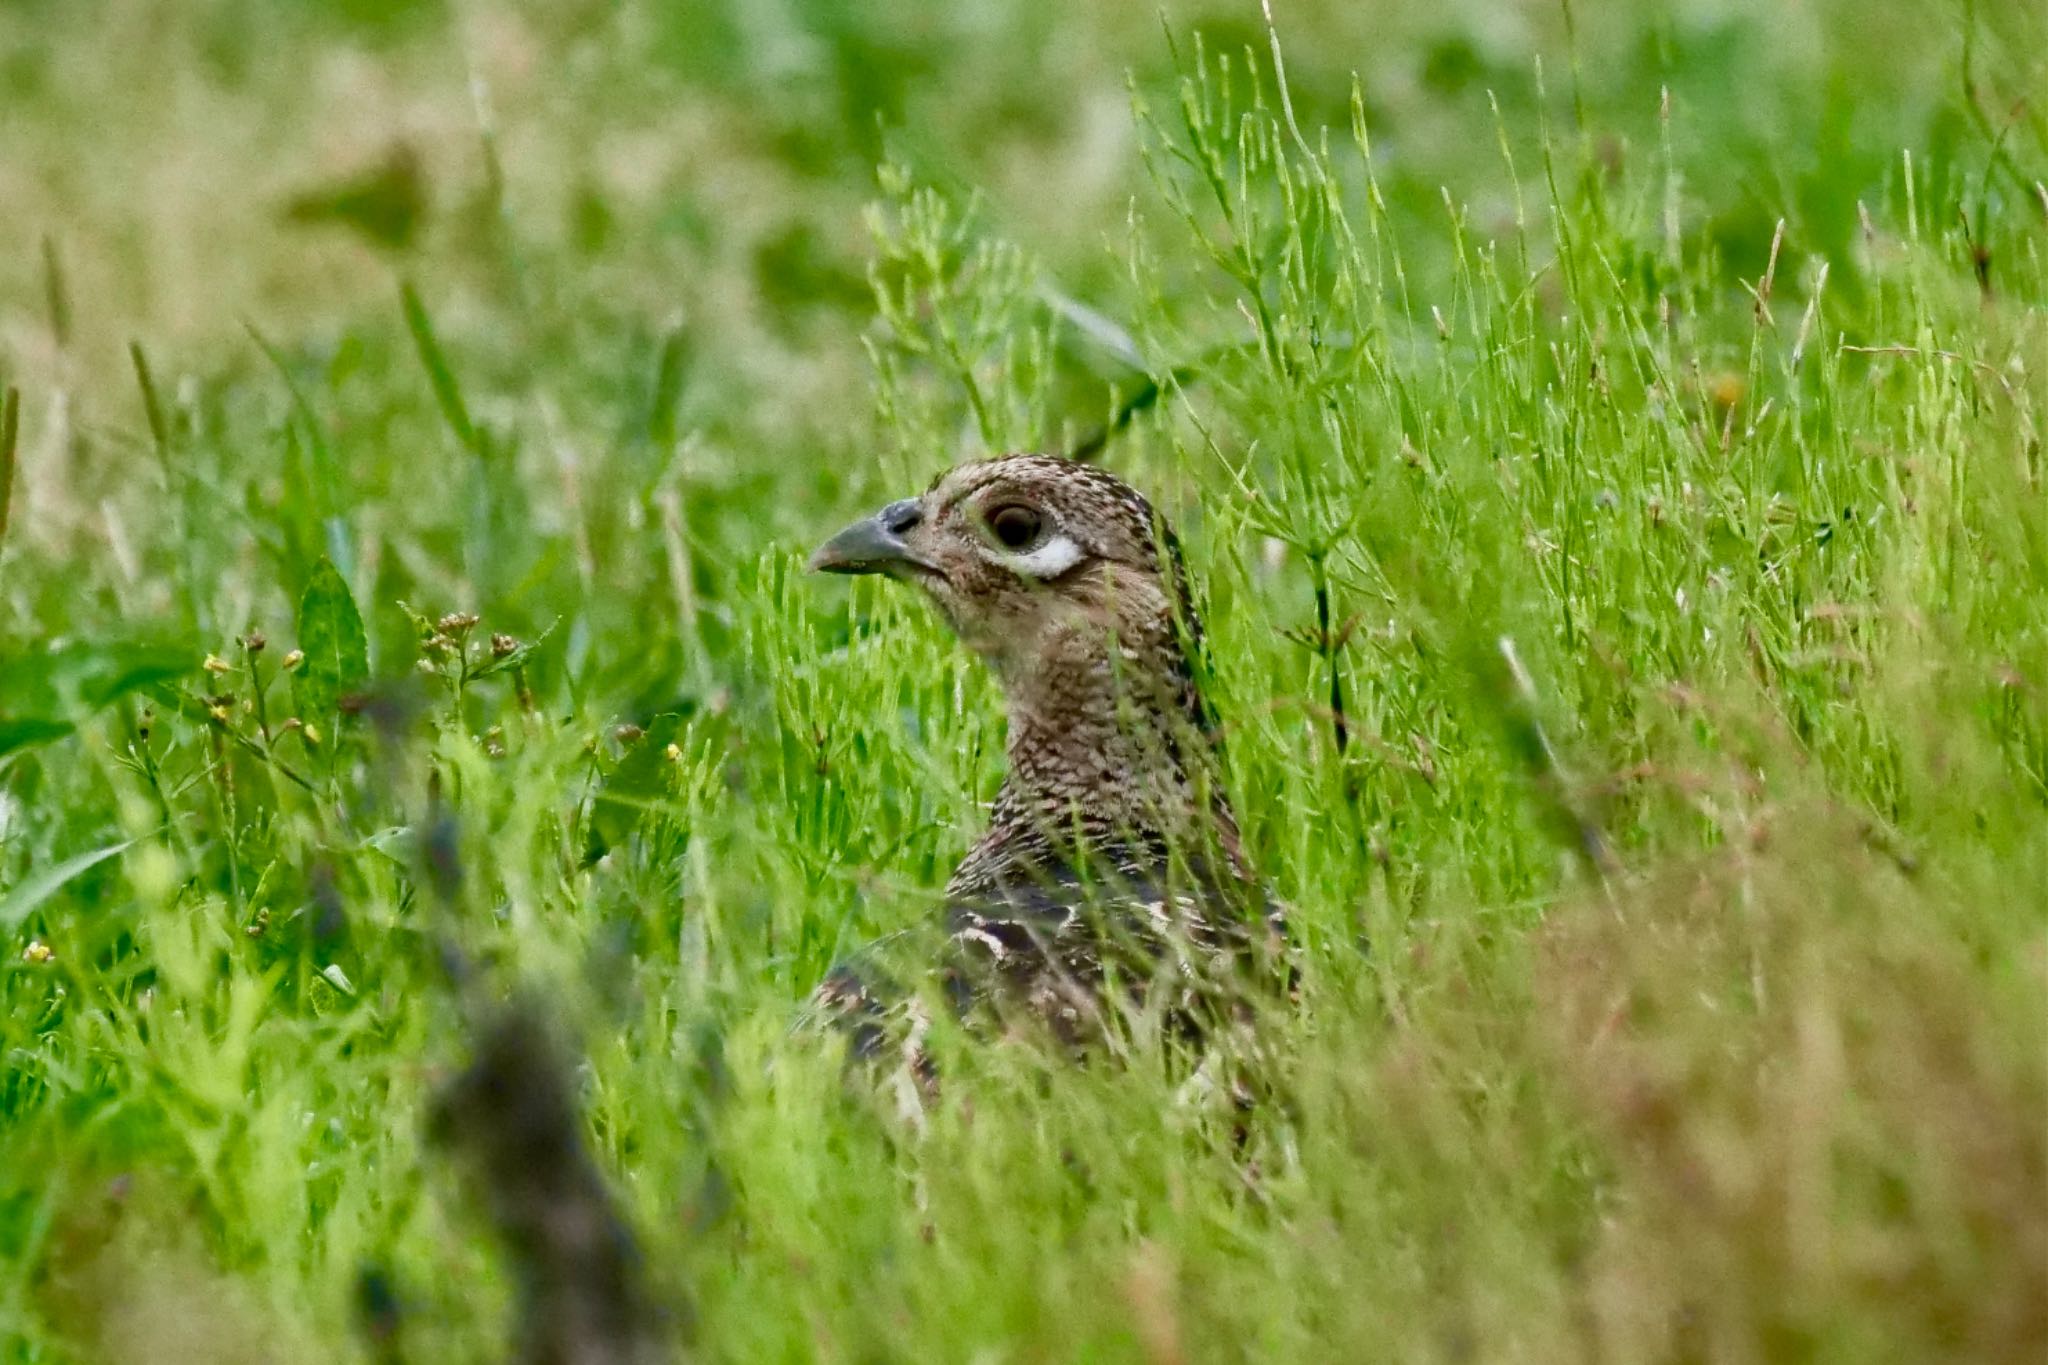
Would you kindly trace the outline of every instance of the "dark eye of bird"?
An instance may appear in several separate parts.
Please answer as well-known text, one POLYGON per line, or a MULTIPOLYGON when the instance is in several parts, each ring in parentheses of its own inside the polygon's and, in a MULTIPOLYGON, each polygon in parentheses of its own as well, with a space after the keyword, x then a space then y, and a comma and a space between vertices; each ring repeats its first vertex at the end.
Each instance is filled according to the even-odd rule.
POLYGON ((999 507, 988 514, 987 522, 991 531, 999 543, 1010 549, 1020 549, 1029 544, 1038 536, 1041 526, 1041 518, 1036 511, 1026 506, 1013 504, 999 507))

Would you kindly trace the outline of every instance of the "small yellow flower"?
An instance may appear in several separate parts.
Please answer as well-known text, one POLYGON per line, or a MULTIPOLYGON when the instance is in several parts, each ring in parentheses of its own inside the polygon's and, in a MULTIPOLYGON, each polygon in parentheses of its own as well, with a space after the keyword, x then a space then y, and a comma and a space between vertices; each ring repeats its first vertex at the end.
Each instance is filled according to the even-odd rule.
POLYGON ((666 745, 664 752, 668 761, 675 762, 680 760, 682 752, 677 744, 672 742, 666 745))
POLYGON ((223 674, 233 671, 232 665, 209 652, 202 665, 205 671, 216 674, 223 674))
POLYGON ((301 650, 293 649, 282 658, 282 667, 287 670, 296 670, 303 662, 305 656, 301 650))
POLYGON ((46 964, 55 961, 55 953, 49 946, 39 940, 30 940, 22 954, 22 960, 26 963, 37 965, 46 964))

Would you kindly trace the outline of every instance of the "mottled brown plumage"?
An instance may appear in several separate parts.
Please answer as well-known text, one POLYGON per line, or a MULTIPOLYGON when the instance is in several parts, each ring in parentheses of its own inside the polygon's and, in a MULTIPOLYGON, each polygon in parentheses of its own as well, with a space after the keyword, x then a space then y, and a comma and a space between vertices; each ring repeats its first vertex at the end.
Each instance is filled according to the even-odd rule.
MULTIPOLYGON (((1007 698, 1007 771, 985 830, 946 885, 948 948, 937 970, 961 1009, 1041 1019, 1061 1038, 1076 1042, 1098 1035, 1108 1003, 1158 1003, 1187 1028, 1200 1029, 1221 1000, 1241 1000, 1242 975, 1278 937, 1279 920, 1243 863, 1236 820, 1217 780, 1213 722, 1198 684, 1200 634, 1177 541, 1145 497, 1099 468, 1042 456, 1015 455, 960 466, 941 476, 922 496, 892 504, 830 540, 811 561, 821 571, 884 573, 922 588, 965 643, 992 666, 1007 698), (1111 997, 1102 986, 1112 970, 1127 989, 1111 997)), ((821 1002, 854 1025, 857 1047, 875 1052, 891 1042, 885 993, 858 970, 841 969, 820 989, 821 1002)))

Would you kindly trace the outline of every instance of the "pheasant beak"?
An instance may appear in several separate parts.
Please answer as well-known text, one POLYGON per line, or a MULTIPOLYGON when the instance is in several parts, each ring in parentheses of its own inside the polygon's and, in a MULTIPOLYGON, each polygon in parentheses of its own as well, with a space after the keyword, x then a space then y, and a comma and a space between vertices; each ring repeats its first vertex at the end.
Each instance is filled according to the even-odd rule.
POLYGON ((915 569, 938 574, 938 566, 916 551, 904 537, 923 520, 922 508, 914 498, 891 504, 873 516, 848 525, 815 551, 808 563, 810 571, 853 574, 876 573, 904 576, 915 569))

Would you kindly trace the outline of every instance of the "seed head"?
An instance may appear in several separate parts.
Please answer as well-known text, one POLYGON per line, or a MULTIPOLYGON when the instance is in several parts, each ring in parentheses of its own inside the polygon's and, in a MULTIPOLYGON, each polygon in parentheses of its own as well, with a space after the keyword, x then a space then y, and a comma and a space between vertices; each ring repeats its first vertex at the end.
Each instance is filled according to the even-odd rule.
POLYGON ((267 638, 261 630, 251 629, 242 641, 243 648, 253 655, 263 652, 267 646, 267 638))
POLYGON ((468 612, 457 612, 444 615, 436 623, 437 629, 447 635, 460 635, 466 633, 477 625, 480 619, 477 614, 468 612))
POLYGON ((490 645, 494 657, 503 658, 512 654, 520 648, 520 642, 513 636, 503 633, 496 633, 491 636, 490 645))

